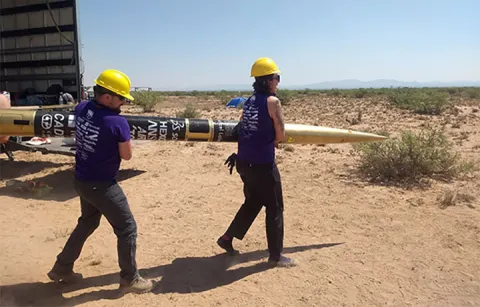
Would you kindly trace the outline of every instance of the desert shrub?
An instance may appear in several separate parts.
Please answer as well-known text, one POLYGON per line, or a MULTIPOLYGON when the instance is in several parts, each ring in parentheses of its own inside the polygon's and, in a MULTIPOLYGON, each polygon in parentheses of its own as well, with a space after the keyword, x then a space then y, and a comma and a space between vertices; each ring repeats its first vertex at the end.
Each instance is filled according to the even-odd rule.
POLYGON ((329 90, 325 92, 327 95, 335 97, 342 96, 342 91, 338 89, 333 89, 329 90))
POLYGON ((284 89, 280 89, 278 90, 276 95, 281 102, 282 105, 287 105, 291 102, 290 101, 294 99, 297 94, 295 91, 288 90, 284 89))
POLYGON ((164 98, 157 93, 152 91, 134 91, 130 93, 133 96, 134 100, 132 103, 135 105, 141 106, 145 112, 149 112, 153 111, 157 103, 161 102, 164 98))
POLYGON ((480 88, 469 88, 465 91, 468 98, 476 99, 480 99, 480 88))
MULTIPOLYGON (((295 90, 285 89, 279 89, 278 94, 280 97, 285 96, 284 100, 288 102, 301 96, 316 96, 321 95, 341 97, 349 97, 360 98, 380 96, 388 96, 392 101, 397 100, 403 101, 416 100, 413 105, 418 105, 418 101, 426 100, 430 101, 440 97, 440 99, 445 101, 447 97, 456 98, 454 97, 476 98, 480 98, 480 87, 426 87, 422 88, 412 87, 385 87, 381 88, 361 88, 341 89, 337 88, 327 89, 310 89, 308 88, 295 90)), ((233 90, 201 91, 196 90, 188 91, 156 91, 155 93, 160 96, 193 96, 201 98, 206 98, 212 96, 225 100, 228 97, 250 96, 252 91, 248 89, 243 90, 233 90)), ((403 106, 412 107, 412 102, 405 104, 398 104, 403 106)))
POLYGON ((352 96, 355 98, 362 98, 368 96, 370 94, 368 90, 363 88, 359 88, 361 89, 357 89, 353 91, 352 92, 352 96))
POLYGON ((215 92, 215 96, 220 100, 221 104, 221 105, 225 105, 231 100, 236 97, 238 97, 242 95, 237 95, 234 93, 230 93, 224 90, 221 91, 217 92, 215 92))
POLYGON ((181 118, 198 118, 200 117, 200 113, 196 110, 195 106, 189 103, 190 104, 187 104, 184 110, 176 113, 176 117, 181 118))
POLYGON ((435 115, 441 114, 444 109, 448 104, 448 93, 440 91, 431 90, 425 89, 417 89, 413 90, 412 89, 408 90, 395 90, 390 92, 389 97, 392 103, 399 108, 411 110, 418 114, 435 115))
POLYGON ((426 127, 416 135, 410 131, 401 131, 399 137, 391 138, 383 141, 366 143, 357 143, 353 144, 354 151, 360 155, 358 172, 374 182, 378 182, 390 184, 409 185, 413 185, 421 183, 426 178, 449 180, 462 173, 472 170, 472 164, 462 162, 458 154, 452 150, 452 146, 445 135, 442 130, 426 127))

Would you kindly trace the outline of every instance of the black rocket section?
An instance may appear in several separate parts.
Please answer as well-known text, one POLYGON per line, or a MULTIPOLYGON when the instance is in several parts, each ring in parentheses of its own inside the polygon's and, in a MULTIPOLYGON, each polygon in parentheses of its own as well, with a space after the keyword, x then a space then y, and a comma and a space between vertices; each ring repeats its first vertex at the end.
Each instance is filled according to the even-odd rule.
POLYGON ((75 117, 73 112, 57 111, 41 110, 36 112, 34 118, 34 127, 35 135, 43 137, 73 137, 75 132, 75 117))
POLYGON ((187 130, 189 135, 188 139, 192 141, 208 141, 211 136, 210 131, 210 129, 209 120, 205 119, 189 119, 189 126, 187 130), (194 135, 192 136, 190 138, 190 135, 194 135))
POLYGON ((213 137, 213 141, 218 142, 237 142, 238 140, 238 121, 213 120, 214 126, 213 137))
MULTIPOLYGON (((237 130, 239 121, 225 120, 193 119, 164 117, 142 116, 136 116, 124 115, 130 127, 130 132, 132 139, 141 140, 176 141, 185 141, 183 140, 198 141, 229 142, 237 142, 238 138, 237 130)), ((33 126, 36 135, 46 137, 73 137, 75 133, 75 116, 73 112, 45 110, 40 110, 35 113, 33 126)))
POLYGON ((132 139, 145 140, 184 140, 186 135, 186 123, 185 119, 178 119, 157 117, 137 116, 124 116, 127 120, 130 126, 130 131, 132 139))
POLYGON ((133 139, 144 140, 179 140, 202 141, 225 142, 236 142, 238 138, 236 132, 235 128, 238 123, 237 121, 225 121, 219 120, 197 119, 174 118, 162 117, 134 116, 125 116, 130 126, 131 136, 133 139), (212 123, 213 129, 210 128, 210 122, 212 123))

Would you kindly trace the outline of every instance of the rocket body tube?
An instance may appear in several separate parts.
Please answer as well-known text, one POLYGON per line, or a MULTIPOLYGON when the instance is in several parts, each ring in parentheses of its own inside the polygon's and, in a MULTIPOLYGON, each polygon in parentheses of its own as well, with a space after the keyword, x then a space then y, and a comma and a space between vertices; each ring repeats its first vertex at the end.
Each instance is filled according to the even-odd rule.
MULTIPOLYGON (((237 128, 238 121, 232 120, 192 119, 184 118, 124 115, 129 125, 132 139, 155 141, 185 141, 208 142, 238 142, 237 128)), ((75 137, 75 116, 73 112, 48 110, 22 110, 6 109, 0 111, 0 135, 21 136, 31 137, 35 136, 46 137, 75 137)), ((296 144, 321 144, 367 142, 385 140, 385 136, 345 129, 339 129, 319 126, 295 124, 285 124, 287 139, 285 143, 296 144)))

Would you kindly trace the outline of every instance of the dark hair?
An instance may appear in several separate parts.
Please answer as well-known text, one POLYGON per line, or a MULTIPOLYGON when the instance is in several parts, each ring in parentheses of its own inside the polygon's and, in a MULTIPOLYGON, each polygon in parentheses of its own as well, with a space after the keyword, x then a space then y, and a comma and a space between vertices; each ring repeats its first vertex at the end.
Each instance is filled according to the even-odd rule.
POLYGON ((98 97, 105 94, 109 94, 113 96, 119 96, 119 95, 110 90, 98 85, 95 85, 93 88, 95 97, 98 97))
POLYGON ((255 78, 255 81, 252 86, 253 86, 254 92, 257 93, 266 95, 270 95, 274 94, 270 92, 270 87, 269 89, 268 81, 273 80, 273 74, 269 75, 258 77, 255 78))

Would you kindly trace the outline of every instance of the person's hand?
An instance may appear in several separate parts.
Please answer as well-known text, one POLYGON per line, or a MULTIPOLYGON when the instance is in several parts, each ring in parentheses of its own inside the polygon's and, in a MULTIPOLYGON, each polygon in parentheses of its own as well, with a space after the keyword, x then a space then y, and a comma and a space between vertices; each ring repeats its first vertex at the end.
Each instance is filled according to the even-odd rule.
POLYGON ((280 142, 276 141, 274 143, 275 148, 279 149, 277 148, 279 148, 279 143, 280 142))
POLYGON ((230 174, 232 174, 233 168, 235 165, 235 163, 237 155, 234 153, 230 155, 225 162, 224 165, 227 165, 227 163, 229 168, 230 166, 230 174))
POLYGON ((238 140, 240 132, 240 123, 236 124, 232 131, 232 135, 236 141, 237 140, 238 140))

